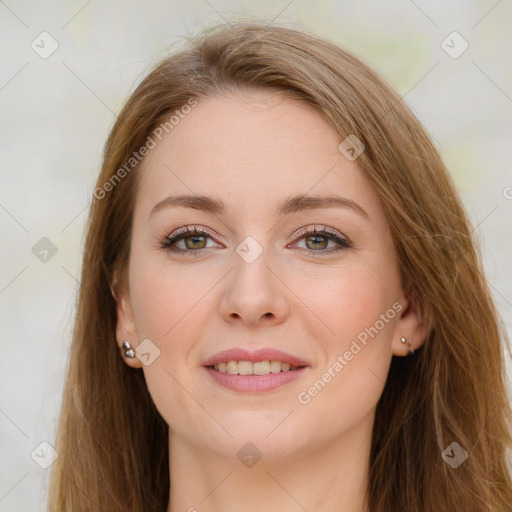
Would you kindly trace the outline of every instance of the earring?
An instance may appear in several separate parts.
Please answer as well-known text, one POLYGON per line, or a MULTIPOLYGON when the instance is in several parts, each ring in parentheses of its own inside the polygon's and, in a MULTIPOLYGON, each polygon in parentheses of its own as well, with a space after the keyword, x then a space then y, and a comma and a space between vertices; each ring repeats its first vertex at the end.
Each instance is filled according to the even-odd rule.
POLYGON ((131 346, 128 340, 125 340, 122 345, 122 350, 124 350, 124 356, 128 358, 134 358, 135 356, 135 352, 133 348, 131 346))
POLYGON ((401 337, 401 342, 404 343, 408 343, 409 349, 411 355, 414 354, 414 350, 412 348, 412 343, 409 339, 409 342, 406 337, 401 337))

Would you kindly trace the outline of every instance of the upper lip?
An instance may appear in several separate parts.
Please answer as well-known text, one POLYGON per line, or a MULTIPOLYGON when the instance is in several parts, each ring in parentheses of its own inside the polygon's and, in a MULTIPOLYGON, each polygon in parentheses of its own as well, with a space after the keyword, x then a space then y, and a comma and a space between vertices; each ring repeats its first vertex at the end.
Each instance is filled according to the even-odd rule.
POLYGON ((290 364, 292 366, 309 366, 307 362, 292 355, 276 349, 270 348, 263 348, 250 352, 244 349, 238 348, 233 349, 229 349, 219 352, 205 360, 202 364, 204 366, 210 366, 215 365, 221 362, 236 361, 250 361, 255 362, 259 361, 274 360, 290 364))

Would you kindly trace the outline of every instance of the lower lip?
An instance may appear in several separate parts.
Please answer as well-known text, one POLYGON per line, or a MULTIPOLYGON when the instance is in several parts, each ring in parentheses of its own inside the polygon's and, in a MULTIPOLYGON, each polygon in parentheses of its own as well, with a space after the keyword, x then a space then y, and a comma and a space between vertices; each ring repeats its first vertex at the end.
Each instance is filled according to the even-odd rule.
POLYGON ((258 393, 271 391, 291 382, 301 376, 308 367, 302 367, 296 370, 276 373, 270 373, 266 375, 248 375, 230 374, 226 372, 222 372, 206 367, 205 368, 209 375, 220 385, 231 390, 244 393, 258 393))

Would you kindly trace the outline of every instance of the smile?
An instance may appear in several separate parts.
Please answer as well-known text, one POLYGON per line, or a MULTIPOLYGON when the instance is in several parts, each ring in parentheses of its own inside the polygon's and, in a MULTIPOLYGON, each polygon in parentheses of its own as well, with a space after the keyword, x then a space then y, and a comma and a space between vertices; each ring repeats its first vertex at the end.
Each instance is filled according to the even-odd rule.
POLYGON ((241 361, 230 360, 226 362, 220 362, 216 364, 208 367, 217 371, 234 375, 265 375, 283 372, 294 371, 298 369, 298 366, 292 366, 288 363, 282 362, 278 360, 250 361, 241 360, 241 361))
POLYGON ((310 369, 310 363, 293 355, 274 348, 261 348, 255 351, 249 351, 242 347, 225 350, 214 355, 203 361, 202 366, 213 381, 223 387, 236 392, 254 394, 272 391, 293 381, 298 378, 310 369))

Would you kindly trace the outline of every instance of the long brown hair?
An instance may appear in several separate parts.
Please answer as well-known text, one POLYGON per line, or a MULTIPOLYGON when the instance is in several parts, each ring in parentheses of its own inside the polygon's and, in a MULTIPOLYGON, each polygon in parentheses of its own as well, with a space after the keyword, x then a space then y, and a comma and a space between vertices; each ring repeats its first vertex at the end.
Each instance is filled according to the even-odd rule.
POLYGON ((376 73, 351 54, 323 39, 291 29, 254 23, 241 23, 216 28, 190 41, 182 50, 162 61, 139 85, 120 113, 106 144, 103 162, 90 210, 73 339, 56 445, 59 456, 53 467, 48 506, 51 511, 164 512, 169 501, 168 428, 153 404, 141 371, 129 368, 121 359, 116 341, 116 303, 111 291, 115 275, 126 278, 134 201, 141 164, 126 165, 162 122, 192 99, 199 100, 220 91, 251 87, 276 87, 316 109, 337 130, 342 140, 353 134, 366 145, 357 162, 378 195, 389 226, 403 282, 409 297, 417 302, 432 327, 422 348, 408 358, 393 357, 386 385, 376 411, 369 467, 368 502, 371 512, 437 512, 447 510, 510 512, 512 487, 506 453, 511 444, 510 422, 511 412, 506 392, 502 347, 509 347, 506 333, 494 307, 470 224, 448 173, 425 130, 398 95, 376 73), (441 453, 455 441, 469 456, 457 469, 446 462, 441 453))

